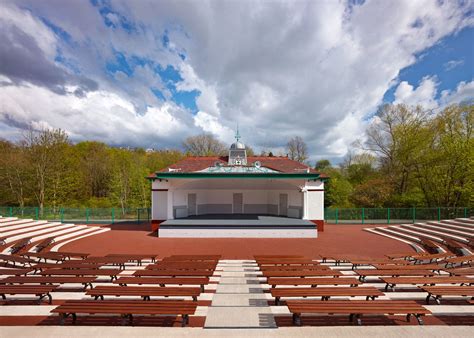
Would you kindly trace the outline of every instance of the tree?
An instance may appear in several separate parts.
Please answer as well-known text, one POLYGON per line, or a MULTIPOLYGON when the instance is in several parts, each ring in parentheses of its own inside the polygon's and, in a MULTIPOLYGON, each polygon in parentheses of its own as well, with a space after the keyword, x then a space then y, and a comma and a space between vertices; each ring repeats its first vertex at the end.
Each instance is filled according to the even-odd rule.
POLYGON ((302 163, 307 160, 308 157, 307 152, 307 146, 303 139, 299 136, 295 136, 297 137, 294 137, 288 141, 287 146, 288 155, 290 159, 295 160, 302 163))
POLYGON ((323 159, 316 162, 315 169, 318 171, 323 172, 332 168, 332 166, 329 160, 325 159, 323 159))
POLYGON ((60 166, 64 154, 64 150, 68 144, 68 138, 65 132, 60 129, 44 129, 40 131, 35 131, 30 129, 25 136, 22 145, 26 151, 28 159, 33 170, 33 174, 35 185, 34 194, 42 214, 46 199, 46 192, 53 179, 58 179, 58 175, 64 174, 64 168, 60 166))
POLYGON ((211 134, 203 134, 195 136, 189 137, 185 140, 183 144, 185 152, 193 156, 223 156, 228 152, 228 147, 224 144, 218 140, 211 134))
POLYGON ((353 187, 349 181, 345 178, 339 169, 334 168, 325 171, 331 178, 325 184, 325 207, 332 207, 349 208, 354 206, 350 199, 349 199, 353 191, 353 187))
POLYGON ((386 206, 386 203, 390 198, 392 192, 392 188, 389 183, 385 180, 380 178, 369 180, 362 184, 356 186, 352 194, 351 195, 350 200, 356 205, 360 207, 369 207, 373 208, 386 206))

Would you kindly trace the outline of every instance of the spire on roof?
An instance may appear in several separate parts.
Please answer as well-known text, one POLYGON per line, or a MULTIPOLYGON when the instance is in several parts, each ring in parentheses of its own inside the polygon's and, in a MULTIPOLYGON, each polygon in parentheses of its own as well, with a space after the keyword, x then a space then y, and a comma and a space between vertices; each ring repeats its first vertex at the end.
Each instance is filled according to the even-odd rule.
POLYGON ((239 127, 237 123, 237 128, 235 136, 236 141, 239 142, 239 141, 241 137, 239 133, 239 127))

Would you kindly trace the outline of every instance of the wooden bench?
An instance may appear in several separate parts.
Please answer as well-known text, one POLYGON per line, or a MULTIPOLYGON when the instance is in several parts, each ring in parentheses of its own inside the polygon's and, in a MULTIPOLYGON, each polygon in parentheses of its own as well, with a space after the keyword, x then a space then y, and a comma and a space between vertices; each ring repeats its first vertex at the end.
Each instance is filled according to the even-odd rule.
POLYGON ((50 252, 52 251, 48 252, 42 253, 44 252, 36 253, 29 253, 31 252, 22 253, 22 256, 37 258, 40 262, 43 259, 46 263, 49 258, 49 260, 62 261, 69 260, 72 258, 78 258, 83 259, 87 258, 90 254, 83 253, 61 252, 50 252))
POLYGON ((144 259, 150 259, 152 263, 156 262, 157 254, 107 254, 106 257, 121 257, 126 258, 131 262, 136 261, 138 266, 141 266, 144 259))
POLYGON ((447 260, 442 261, 442 263, 444 263, 446 268, 450 267, 449 266, 453 267, 457 264, 461 264, 459 265, 462 266, 465 264, 469 265, 470 266, 474 259, 474 255, 471 255, 467 256, 461 256, 445 259, 447 260))
POLYGON ((143 300, 150 300, 150 296, 161 296, 168 297, 173 296, 192 297, 193 301, 197 301, 197 297, 201 294, 201 289, 197 287, 165 287, 121 286, 96 286, 96 287, 87 291, 86 294, 95 297, 95 300, 99 298, 103 300, 105 296, 138 296, 143 297, 143 300))
POLYGON ((184 277, 188 276, 199 277, 211 277, 214 272, 210 270, 148 270, 138 270, 132 274, 139 277, 145 276, 156 277, 177 277, 179 276, 184 277))
POLYGON ((352 263, 352 270, 354 270, 359 266, 363 265, 374 266, 375 264, 380 265, 390 265, 388 266, 397 265, 403 266, 411 264, 408 262, 403 260, 395 261, 397 260, 383 259, 361 259, 359 260, 351 260, 350 263, 352 263))
POLYGON ((298 270, 296 271, 315 270, 324 271, 331 270, 328 266, 320 265, 297 265, 299 266, 291 265, 287 265, 285 266, 262 266, 260 267, 260 271, 293 271, 298 270))
POLYGON ((309 277, 338 277, 342 275, 341 271, 334 270, 328 269, 330 270, 302 270, 280 271, 262 271, 263 276, 267 278, 274 277, 302 277, 300 278, 309 277))
POLYGON ((426 298, 426 303, 429 304, 430 298, 433 298, 439 305, 441 300, 442 296, 462 296, 466 297, 468 296, 474 298, 474 286, 420 286, 419 288, 428 293, 428 295, 426 298))
POLYGON ((412 252, 408 252, 410 253, 400 253, 388 254, 384 256, 386 257, 393 260, 399 260, 403 259, 404 260, 408 260, 414 253, 412 252))
POLYGON ((34 260, 27 258, 15 255, 0 254, 0 261, 2 261, 8 264, 11 263, 14 267, 17 263, 19 264, 26 265, 30 265, 35 262, 34 260))
POLYGON ((75 323, 77 314, 118 314, 131 325, 133 321, 133 315, 182 315, 182 327, 187 325, 189 321, 189 316, 195 313, 197 306, 197 302, 189 301, 172 301, 168 300, 158 301, 136 301, 108 300, 101 301, 75 300, 70 300, 50 311, 60 315, 60 324, 63 325, 67 317, 71 316, 74 324, 75 323))
POLYGON ((316 278, 268 278, 267 283, 273 288, 279 285, 295 285, 293 286, 302 285, 310 285, 315 288, 318 285, 345 285, 356 286, 362 283, 358 279, 354 278, 343 278, 335 277, 329 278, 320 277, 316 278))
POLYGON ((258 261, 258 260, 271 259, 282 259, 280 260, 287 259, 305 259, 306 257, 299 255, 253 255, 254 259, 258 261))
POLYGON ((94 277, 51 277, 45 276, 47 277, 39 276, 25 276, 23 277, 8 277, 4 279, 0 280, 0 284, 48 284, 52 285, 59 284, 80 284, 84 285, 85 290, 89 285, 92 289, 92 283, 97 279, 94 277))
POLYGON ((95 256, 93 257, 88 257, 86 258, 81 262, 78 264, 87 264, 108 265, 114 265, 119 266, 120 269, 124 270, 125 268, 125 263, 129 262, 129 258, 127 257, 109 257, 95 256))
POLYGON ((372 269, 364 270, 355 270, 359 276, 359 280, 363 282, 366 280, 366 277, 375 276, 389 276, 393 277, 398 276, 432 276, 436 274, 430 270, 384 270, 372 269))
POLYGON ((384 277, 380 279, 386 283, 385 290, 386 292, 390 287, 394 291, 397 284, 407 284, 416 285, 420 284, 425 285, 448 284, 460 284, 462 285, 467 284, 471 285, 474 283, 474 279, 465 277, 449 276, 437 276, 433 277, 384 277))
POLYGON ((221 257, 221 255, 174 255, 163 258, 162 261, 218 261, 221 257))
POLYGON ((430 270, 435 271, 439 273, 443 268, 441 265, 435 264, 428 264, 416 265, 412 264, 406 265, 386 265, 374 264, 373 266, 378 270, 430 270))
POLYGON ((24 238, 14 243, 9 249, 11 254, 15 254, 30 244, 31 244, 31 241, 32 237, 27 237, 29 238, 24 238))
POLYGON ((451 253, 439 253, 437 254, 425 254, 413 255, 409 257, 409 260, 411 260, 415 261, 415 264, 420 263, 424 261, 429 261, 429 263, 437 262, 439 260, 443 260, 449 258, 456 256, 455 255, 451 253))
POLYGON ((35 248, 36 253, 38 253, 42 251, 47 247, 55 243, 55 239, 54 237, 50 237, 41 241, 40 243, 36 244, 35 248))
POLYGON ((209 284, 209 278, 205 277, 189 277, 179 278, 166 277, 162 278, 150 277, 122 277, 117 280, 113 281, 114 284, 118 284, 123 286, 127 286, 129 284, 135 284, 139 285, 146 284, 153 284, 162 286, 171 285, 200 285, 201 291, 204 292, 204 286, 209 284))
POLYGON ((447 272, 451 275, 464 276, 470 276, 468 275, 474 276, 474 267, 465 267, 463 268, 444 269, 443 270, 443 271, 447 272))
POLYGON ((34 271, 34 269, 33 268, 29 268, 13 269, 8 268, 6 269, 0 269, 0 275, 4 275, 17 276, 26 275, 30 272, 34 271))
POLYGON ((256 261, 256 262, 259 267, 266 266, 299 266, 310 265, 314 265, 321 264, 317 261, 316 261, 309 259, 283 259, 285 260, 277 259, 271 259, 267 260, 260 260, 256 261))
POLYGON ((210 261, 188 262, 183 261, 181 262, 160 262, 153 264, 149 264, 145 269, 152 270, 209 270, 215 270, 218 263, 210 261))
POLYGON ((123 270, 117 269, 49 269, 44 271, 40 272, 40 275, 47 276, 95 276, 93 277, 102 276, 109 276, 112 280, 117 279, 117 275, 123 270))
POLYGON ((52 302, 52 298, 50 292, 54 291, 58 287, 55 285, 51 286, 35 285, 37 286, 21 285, 2 285, 0 288, 0 294, 3 300, 6 300, 6 294, 13 295, 19 294, 26 295, 30 294, 35 295, 39 297, 38 304, 40 304, 43 298, 48 297, 50 305, 52 302))
POLYGON ((408 322, 412 314, 421 326, 423 323, 421 316, 432 313, 430 311, 414 301, 382 300, 363 301, 355 300, 344 301, 340 300, 325 301, 311 300, 287 300, 287 305, 289 310, 293 315, 293 324, 301 326, 301 314, 344 314, 348 315, 351 322, 355 320, 358 325, 361 325, 361 317, 364 315, 390 315, 401 314, 405 315, 408 322))
POLYGON ((78 264, 72 261, 66 261, 60 264, 56 263, 38 263, 32 266, 32 268, 34 268, 35 273, 38 271, 42 271, 46 269, 96 269, 100 267, 102 265, 94 264, 78 264))
POLYGON ((272 288, 270 291, 273 297, 275 297, 275 305, 279 305, 280 298, 285 297, 285 298, 294 297, 302 298, 311 297, 321 297, 321 300, 329 300, 331 296, 341 296, 348 297, 363 296, 367 298, 367 300, 374 299, 379 296, 383 296, 385 294, 374 287, 321 287, 311 288, 305 287, 303 288, 272 288))

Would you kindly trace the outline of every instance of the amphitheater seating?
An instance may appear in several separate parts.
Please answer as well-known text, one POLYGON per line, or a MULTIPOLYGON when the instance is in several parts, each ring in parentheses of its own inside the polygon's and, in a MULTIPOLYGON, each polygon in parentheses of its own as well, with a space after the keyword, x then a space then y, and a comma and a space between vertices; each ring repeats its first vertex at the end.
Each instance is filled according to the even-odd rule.
POLYGON ((58 276, 48 277, 34 276, 28 275, 30 276, 18 277, 10 277, 0 280, 0 284, 62 284, 82 284, 85 290, 89 285, 92 289, 92 283, 96 280, 96 276, 90 277, 77 277, 73 276, 63 277, 56 277, 58 276))
POLYGON ((381 280, 386 283, 385 290, 387 291, 390 287, 394 291, 397 284, 405 284, 418 285, 420 284, 425 285, 448 284, 468 284, 470 285, 474 283, 474 279, 466 277, 450 276, 437 276, 433 277, 382 277, 381 280))
POLYGON ((468 296, 474 298, 474 286, 420 286, 420 290, 421 289, 429 294, 426 298, 426 303, 429 304, 430 298, 433 298, 439 305, 441 300, 442 296, 461 296, 466 297, 468 296))
POLYGON ((124 320, 128 320, 128 324, 133 324, 133 315, 181 315, 183 327, 187 325, 189 321, 189 316, 195 313, 197 306, 197 302, 191 301, 172 301, 168 300, 160 301, 132 301, 102 300, 98 301, 78 300, 70 300, 50 311, 60 314, 60 324, 63 325, 67 317, 71 316, 75 324, 77 314, 116 314, 121 315, 124 320))
POLYGON ((356 270, 356 272, 359 276, 359 281, 365 281, 366 277, 381 276, 393 276, 391 277, 400 276, 432 276, 436 274, 431 270, 423 270, 421 266, 419 270, 384 270, 386 269, 380 270, 376 269, 364 270, 356 270))
POLYGON ((273 289, 277 286, 283 285, 287 286, 288 285, 295 285, 293 286, 302 285, 309 285, 313 287, 320 285, 344 285, 357 286, 361 284, 359 280, 355 278, 343 278, 333 277, 329 278, 321 277, 315 278, 268 278, 267 282, 273 289))
POLYGON ((98 286, 88 291, 87 290, 86 295, 94 296, 96 300, 99 298, 104 299, 104 296, 136 296, 143 297, 143 300, 150 300, 150 297, 155 296, 161 296, 168 297, 172 296, 191 297, 195 302, 202 291, 200 288, 192 287, 149 287, 137 286, 139 287, 131 286, 98 286))
POLYGON ((423 251, 427 251, 434 254, 438 251, 450 251, 458 255, 468 255, 474 253, 474 226, 473 219, 467 218, 459 218, 454 220, 430 221, 423 223, 406 224, 368 228, 364 230, 383 236, 398 240, 408 244, 415 248, 422 248, 423 251))
POLYGON ((135 284, 140 285, 147 284, 151 284, 163 286, 170 285, 200 285, 202 291, 204 291, 204 286, 209 284, 209 278, 205 277, 199 277, 195 278, 191 277, 182 277, 184 278, 174 277, 176 278, 168 277, 157 278, 151 277, 121 277, 117 280, 113 281, 114 284, 118 284, 123 286, 127 286, 129 284, 135 284))
POLYGON ((271 294, 275 299, 275 305, 279 305, 279 302, 282 297, 286 298, 293 297, 303 298, 308 297, 321 297, 322 300, 329 300, 331 296, 344 297, 349 297, 362 296, 368 299, 374 299, 379 296, 385 295, 375 287, 320 287, 312 288, 304 287, 302 288, 273 288, 270 290, 271 294))
POLYGON ((28 285, 4 285, 0 287, 0 294, 5 301, 7 294, 12 295, 20 294, 25 295, 23 294, 30 295, 35 295, 39 297, 38 303, 39 305, 46 296, 49 300, 49 304, 53 303, 52 302, 52 298, 50 294, 53 291, 58 287, 56 286, 52 286, 36 285, 32 286, 28 285))
POLYGON ((123 270, 117 269, 100 269, 48 269, 44 271, 40 272, 40 275, 47 276, 109 276, 113 282, 113 280, 117 279, 117 275, 123 270))
POLYGON ((354 300, 346 301, 335 300, 331 301, 304 300, 300 301, 296 300, 288 300, 287 305, 289 310, 293 315, 293 323, 296 325, 301 325, 301 314, 347 314, 351 323, 354 319, 361 326, 361 317, 364 315, 371 315, 400 314, 407 315, 407 322, 412 314, 421 326, 423 323, 421 316, 432 313, 419 304, 414 301, 383 300, 361 301, 354 300))
POLYGON ((24 266, 28 265, 31 266, 31 264, 35 263, 35 261, 31 259, 15 255, 0 254, 0 262, 4 262, 4 263, 13 265, 14 267, 16 264, 20 264, 24 266))
POLYGON ((35 270, 32 268, 25 268, 15 269, 8 268, 4 269, 0 269, 0 275, 6 275, 17 276, 26 275, 35 270))

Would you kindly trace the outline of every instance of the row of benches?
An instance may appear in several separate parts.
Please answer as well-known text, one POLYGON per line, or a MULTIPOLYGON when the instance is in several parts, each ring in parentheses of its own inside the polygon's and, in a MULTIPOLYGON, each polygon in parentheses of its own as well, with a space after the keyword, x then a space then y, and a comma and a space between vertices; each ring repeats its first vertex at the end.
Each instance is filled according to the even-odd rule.
POLYGON ((275 304, 279 306, 281 298, 294 298, 321 297, 321 301, 313 300, 286 300, 286 304, 293 315, 293 323, 301 326, 301 314, 305 313, 312 314, 326 313, 331 314, 347 314, 360 325, 362 314, 406 314, 408 320, 413 315, 420 324, 424 323, 420 317, 431 312, 414 301, 374 300, 378 297, 384 295, 379 289, 371 286, 360 286, 368 276, 376 276, 386 283, 386 290, 390 287, 393 291, 396 284, 421 284, 420 289, 428 294, 426 302, 433 298, 438 304, 441 297, 451 295, 474 297, 473 279, 466 276, 474 274, 471 268, 445 269, 444 265, 434 264, 430 256, 427 261, 432 264, 415 265, 416 260, 372 259, 352 259, 348 257, 321 257, 324 263, 331 259, 339 266, 343 261, 352 264, 352 268, 360 278, 346 277, 338 270, 331 270, 326 266, 307 258, 298 256, 254 256, 263 276, 271 287, 270 292, 275 299, 275 304), (350 297, 361 296, 366 297, 365 301, 356 301, 328 300, 334 296, 350 297), (371 265, 373 269, 354 269, 361 265, 371 265), (441 270, 449 271, 450 275, 437 276, 441 270), (436 284, 461 284, 458 286, 436 286, 436 284), (329 285, 344 285, 341 287, 326 287, 329 285), (465 276, 456 276, 463 273, 465 276))
POLYGON ((61 323, 69 316, 74 322, 78 313, 95 314, 120 314, 126 321, 131 322, 134 315, 180 315, 182 319, 182 326, 188 325, 189 316, 195 313, 197 306, 197 299, 208 283, 216 268, 219 256, 169 256, 158 262, 155 255, 111 255, 103 257, 91 257, 87 254, 75 253, 44 253, 40 254, 28 254, 28 257, 0 257, 6 263, 21 264, 25 268, 17 269, 2 269, 0 275, 8 270, 23 270, 20 272, 9 273, 14 276, 0 280, 0 294, 4 300, 7 294, 30 294, 38 296, 38 303, 47 298, 50 304, 52 300, 51 293, 57 290, 58 286, 65 283, 82 284, 87 295, 92 296, 94 300, 68 300, 51 311, 60 315, 61 323), (135 261, 140 266, 144 259, 149 259, 153 262, 142 270, 137 270, 132 276, 128 275, 118 278, 126 263, 135 261), (106 286, 92 286, 99 276, 109 276, 114 285, 106 286), (104 300, 104 296, 140 296, 143 300, 104 300), (193 300, 150 300, 154 296, 165 297, 189 297, 193 300), (57 263, 48 263, 49 259, 57 263), (128 286, 133 283, 140 286, 128 286), (44 263, 37 262, 44 259, 44 263))

